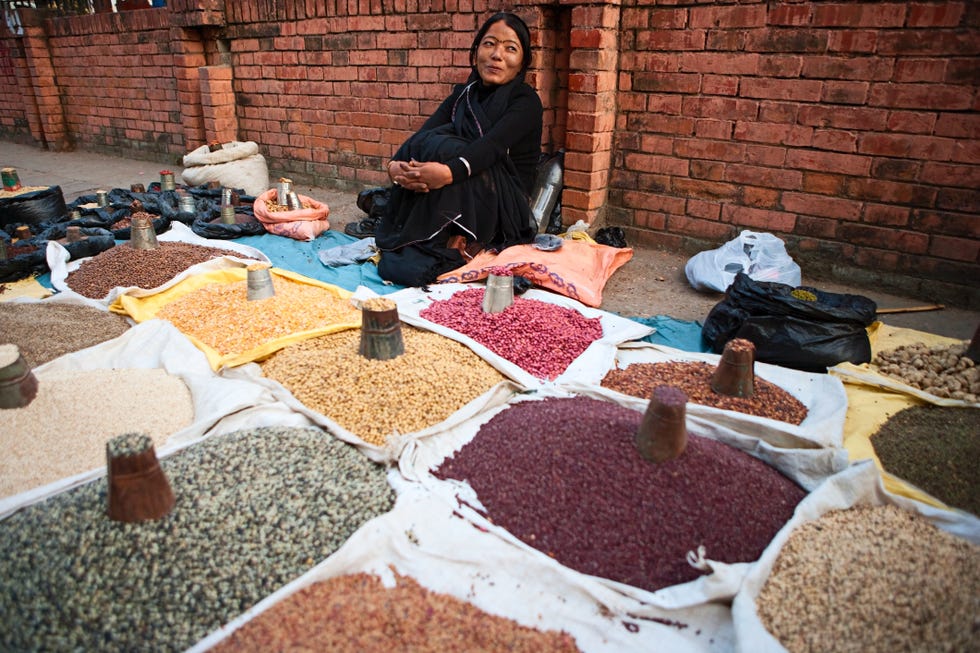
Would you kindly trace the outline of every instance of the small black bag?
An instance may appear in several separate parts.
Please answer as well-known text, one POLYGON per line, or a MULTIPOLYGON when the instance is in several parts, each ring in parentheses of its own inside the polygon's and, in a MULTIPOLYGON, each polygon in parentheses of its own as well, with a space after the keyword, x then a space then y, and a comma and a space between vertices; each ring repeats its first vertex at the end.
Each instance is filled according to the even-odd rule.
POLYGON ((810 372, 826 372, 827 368, 842 362, 861 364, 871 361, 871 349, 866 327, 876 320, 877 308, 875 302, 865 296, 828 293, 809 287, 795 288, 786 284, 756 281, 743 273, 738 273, 726 292, 726 297, 711 310, 703 325, 702 336, 716 353, 722 353, 725 345, 730 339, 741 338, 753 342, 756 348, 755 360, 810 372), (794 290, 811 293, 815 300, 803 299, 792 294, 794 290))

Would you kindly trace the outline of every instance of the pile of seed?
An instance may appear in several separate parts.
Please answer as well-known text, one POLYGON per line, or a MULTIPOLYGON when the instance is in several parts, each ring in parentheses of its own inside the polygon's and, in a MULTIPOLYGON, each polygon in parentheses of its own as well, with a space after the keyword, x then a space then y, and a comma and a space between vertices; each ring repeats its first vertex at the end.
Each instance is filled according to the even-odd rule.
POLYGON ((129 324, 124 317, 88 306, 45 302, 32 303, 4 302, 0 304, 0 332, 5 340, 17 345, 28 364, 35 367, 68 353, 75 352, 117 337, 129 329, 129 324))
POLYGON ((887 471, 919 487, 949 505, 980 515, 980 426, 980 411, 971 408, 927 406, 910 406, 887 420, 871 438, 875 453, 887 471))
POLYGON ((159 448, 172 434, 190 425, 194 418, 193 398, 183 380, 157 368, 139 369, 135 368, 76 371, 37 371, 38 391, 34 400, 25 407, 3 410, 0 436, 0 496, 7 496, 106 465, 106 442, 116 435, 136 431, 147 434, 159 448))
POLYGON ((633 442, 643 414, 606 402, 580 397, 520 402, 493 416, 470 442, 433 472, 439 477, 466 480, 476 492, 490 519, 529 545, 553 557, 572 569, 650 590, 696 579, 702 573, 688 564, 686 554, 704 545, 707 558, 730 563, 755 561, 790 516, 806 492, 783 475, 757 459, 716 441, 690 434, 685 452, 677 458, 658 465, 643 459, 633 442))
POLYGON ((892 506, 866 506, 828 513, 797 528, 784 545, 757 599, 758 615, 767 629, 791 652, 882 651, 974 651, 977 647, 977 616, 980 612, 980 547, 940 530, 919 516, 892 506))
POLYGON ((373 464, 355 450, 318 429, 260 428, 209 438, 160 462, 176 497, 176 507, 161 520, 133 523, 113 522, 106 515, 107 488, 105 479, 66 492, 15 514, 0 523, 0 609, 5 627, 0 628, 0 650, 180 651, 187 648, 334 552, 362 523, 392 508, 394 497, 383 467, 373 464))
POLYGON ((324 287, 294 281, 273 275, 272 280, 276 295, 260 300, 248 300, 247 280, 211 284, 184 295, 166 305, 156 314, 156 318, 169 320, 182 332, 197 339, 222 354, 242 353, 275 339, 306 331, 337 325, 356 326, 360 324, 360 313, 352 304, 324 287))
POLYGON ((261 363, 264 374, 280 383, 308 408, 330 417, 365 441, 381 447, 392 433, 411 433, 441 422, 468 403, 502 381, 502 375, 462 344, 437 334, 402 325, 405 353, 393 359, 373 360, 358 355, 361 330, 351 330, 314 338, 288 346, 261 363))
POLYGON ((596 340, 602 337, 603 332, 600 318, 586 318, 577 311, 547 302, 517 297, 509 308, 497 313, 484 313, 482 308, 484 288, 472 288, 455 293, 448 299, 434 302, 420 313, 421 317, 464 334, 538 378, 553 380, 558 376, 596 340))
POLYGON ((969 358, 964 355, 968 345, 963 344, 928 346, 923 343, 915 343, 879 353, 874 360, 880 373, 898 379, 904 383, 939 397, 952 398, 974 403, 980 401, 980 368, 969 358))
POLYGON ((160 242, 157 249, 137 249, 126 243, 108 249, 82 262, 78 269, 68 275, 66 282, 71 289, 86 297, 100 299, 105 297, 116 287, 157 288, 192 266, 222 256, 243 256, 239 253, 231 250, 179 242, 160 242))
POLYGON ((255 652, 297 650, 372 653, 386 653, 399 650, 420 653, 442 653, 446 651, 458 651, 495 653, 501 651, 536 653, 541 652, 578 651, 573 638, 562 632, 536 630, 502 617, 492 615, 450 595, 431 592, 409 577, 396 575, 397 585, 389 590, 376 576, 360 573, 332 578, 304 588, 257 616, 212 649, 212 653, 255 652))
POLYGON ((23 194, 35 192, 49 188, 44 186, 22 186, 16 190, 12 190, 0 189, 0 199, 10 198, 19 196, 23 194))
MULTIPOLYGON (((265 199, 265 205, 268 212, 273 213, 284 212, 293 210, 286 204, 280 204, 278 199, 265 199)), ((301 209, 308 209, 313 208, 313 204, 307 200, 300 199, 301 209)))
POLYGON ((773 419, 798 425, 804 421, 808 413, 806 406, 792 395, 778 386, 756 376, 754 382, 754 394, 749 397, 736 397, 716 393, 710 386, 716 367, 707 363, 694 361, 690 362, 634 363, 622 369, 611 369, 601 382, 601 386, 629 395, 646 399, 650 397, 654 388, 663 385, 678 387, 689 397, 689 402, 773 419))

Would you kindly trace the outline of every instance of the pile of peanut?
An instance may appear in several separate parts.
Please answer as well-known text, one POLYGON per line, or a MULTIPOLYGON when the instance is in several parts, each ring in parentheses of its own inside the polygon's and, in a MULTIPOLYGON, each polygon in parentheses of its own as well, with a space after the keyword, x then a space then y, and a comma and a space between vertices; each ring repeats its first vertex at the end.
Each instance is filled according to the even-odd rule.
POLYGON ((938 397, 957 399, 972 403, 980 401, 980 370, 972 360, 965 356, 966 344, 957 344, 946 346, 927 346, 921 342, 878 353, 874 362, 881 374, 894 378, 906 384, 938 397))

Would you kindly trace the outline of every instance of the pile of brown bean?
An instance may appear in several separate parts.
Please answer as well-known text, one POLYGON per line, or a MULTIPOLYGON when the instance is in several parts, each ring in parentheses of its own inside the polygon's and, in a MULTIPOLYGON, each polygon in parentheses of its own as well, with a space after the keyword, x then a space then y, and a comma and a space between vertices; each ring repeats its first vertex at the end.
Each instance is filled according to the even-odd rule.
POLYGON ((769 418, 797 425, 804 421, 808 413, 806 406, 792 395, 778 386, 759 377, 755 376, 753 396, 741 398, 717 393, 711 388, 711 380, 717 367, 705 362, 692 361, 686 362, 634 363, 622 369, 611 369, 601 382, 601 386, 629 395, 645 399, 650 397, 655 387, 665 385, 677 387, 684 391, 690 402, 756 416, 769 418))
POLYGON ((600 318, 587 318, 577 311, 547 302, 517 297, 511 306, 499 313, 484 313, 482 307, 484 288, 473 288, 457 292, 448 299, 434 302, 420 313, 421 317, 464 334, 538 378, 552 380, 557 377, 596 340, 602 337, 603 332, 600 318))
POLYGON ((331 578, 304 588, 254 618, 210 650, 214 653, 255 652, 298 650, 329 652, 387 653, 391 651, 412 651, 416 653, 438 653, 457 651, 496 653, 504 651, 535 653, 579 651, 573 638, 564 632, 542 631, 523 626, 511 620, 489 614, 450 595, 431 592, 411 578, 397 575, 397 586, 387 589, 376 576, 360 573, 331 578))
POLYGON ((38 392, 34 400, 26 407, 2 410, 3 427, 0 434, 0 496, 8 496, 106 465, 105 442, 118 435, 135 431, 147 434, 159 448, 173 433, 192 424, 194 417, 194 408, 191 394, 183 380, 157 368, 37 372, 38 392))
POLYGON ((261 363, 264 374, 282 384, 305 406, 331 418, 367 442, 381 446, 392 433, 410 433, 437 424, 504 379, 501 374, 465 346, 441 335, 403 325, 402 330, 405 353, 391 360, 371 360, 358 355, 361 330, 352 330, 314 338, 288 346, 261 363))
POLYGON ((154 317, 171 321, 178 330, 197 339, 222 354, 242 353, 275 339, 306 331, 337 325, 356 326, 360 324, 360 312, 346 299, 341 298, 326 288, 273 275, 272 280, 276 295, 261 300, 248 300, 247 280, 210 284, 188 293, 163 306, 154 317))
POLYGON ((177 501, 172 511, 160 520, 132 523, 115 522, 107 518, 106 479, 84 485, 17 512, 0 523, 0 616, 0 651, 183 651, 333 553, 366 521, 390 510, 395 498, 383 468, 322 430, 266 427, 213 436, 160 461, 177 501))
POLYGON ((980 368, 969 358, 964 355, 968 345, 963 344, 928 346, 921 342, 878 353, 874 361, 880 373, 897 379, 906 384, 939 397, 956 399, 974 403, 980 401, 980 368))
POLYGON ((122 316, 88 306, 47 302, 2 302, 0 306, 0 330, 4 340, 17 345, 28 364, 34 367, 39 366, 65 354, 81 350, 114 338, 127 331, 130 327, 126 319, 122 316))
POLYGON ((791 652, 883 651, 977 651, 977 616, 980 612, 980 547, 936 528, 920 516, 893 506, 865 506, 830 512, 797 528, 787 541, 756 601, 759 615, 765 627, 791 652))
POLYGON ((66 281, 69 288, 86 297, 97 299, 105 298, 115 287, 157 288, 192 266, 218 257, 230 255, 242 257, 240 253, 231 250, 179 242, 160 242, 157 249, 136 249, 128 243, 121 244, 104 251, 82 262, 78 269, 69 274, 66 281))
POLYGON ((433 472, 439 477, 466 480, 473 487, 489 518, 521 540, 575 570, 650 590, 696 579, 702 572, 689 565, 685 556, 703 544, 708 558, 730 563, 755 561, 806 493, 784 475, 754 457, 716 441, 690 434, 685 452, 677 458, 657 465, 644 459, 633 442, 643 414, 608 402, 579 397, 520 402, 495 415, 467 445, 433 472))

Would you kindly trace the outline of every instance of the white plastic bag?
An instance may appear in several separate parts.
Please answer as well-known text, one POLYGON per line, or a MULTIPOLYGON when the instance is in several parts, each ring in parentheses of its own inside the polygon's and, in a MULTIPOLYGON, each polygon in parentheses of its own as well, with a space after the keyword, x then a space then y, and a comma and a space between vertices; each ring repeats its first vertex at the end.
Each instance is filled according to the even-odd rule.
POLYGON ((696 290, 724 292, 733 281, 738 272, 743 272, 756 281, 778 282, 797 287, 801 282, 801 269, 787 253, 783 241, 770 233, 758 233, 744 230, 733 240, 716 249, 700 252, 689 259, 685 267, 685 272, 689 282, 696 290))

